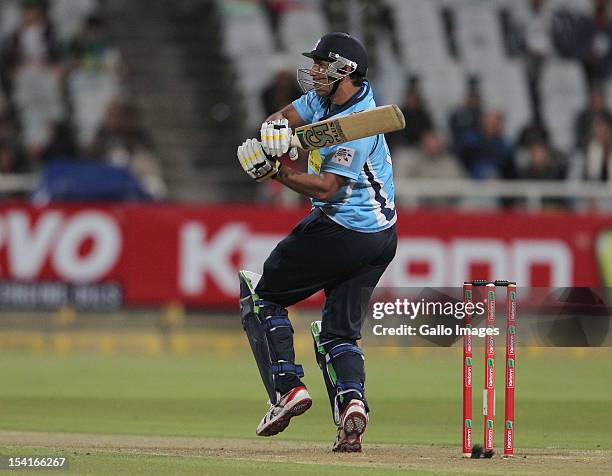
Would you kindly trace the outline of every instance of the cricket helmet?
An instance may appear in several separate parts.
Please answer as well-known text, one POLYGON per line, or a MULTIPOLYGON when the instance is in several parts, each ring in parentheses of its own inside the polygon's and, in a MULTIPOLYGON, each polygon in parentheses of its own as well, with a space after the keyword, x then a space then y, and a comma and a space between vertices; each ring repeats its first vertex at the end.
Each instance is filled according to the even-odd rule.
MULTIPOLYGON (((361 42, 347 33, 341 32, 332 32, 321 37, 315 44, 311 51, 302 53, 305 56, 314 60, 319 59, 330 63, 327 69, 328 84, 336 83, 341 79, 354 73, 364 77, 366 76, 368 63, 366 50, 361 42)), ((309 79, 310 74, 307 68, 300 68, 298 71, 298 82, 304 93, 319 82, 309 79)), ((335 92, 337 85, 335 85, 331 93, 335 92)))
POLYGON ((304 52, 303 55, 313 59, 317 58, 323 60, 332 62, 339 59, 347 60, 356 64, 354 71, 363 76, 366 76, 368 64, 367 54, 365 48, 361 42, 347 33, 341 32, 332 32, 321 37, 310 52, 304 52))

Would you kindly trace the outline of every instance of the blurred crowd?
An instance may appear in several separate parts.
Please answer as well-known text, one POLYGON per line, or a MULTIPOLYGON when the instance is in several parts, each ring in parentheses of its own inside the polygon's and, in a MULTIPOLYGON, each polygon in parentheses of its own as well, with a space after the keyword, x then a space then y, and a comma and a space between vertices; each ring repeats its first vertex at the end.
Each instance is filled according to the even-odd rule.
POLYGON ((148 196, 161 198, 166 194, 160 168, 150 140, 144 130, 138 109, 127 94, 124 82, 124 66, 121 55, 108 36, 107 24, 99 12, 98 0, 3 0, 0 4, 0 175, 43 171, 50 162, 59 159, 95 163, 103 167, 121 167, 130 172, 148 196))
POLYGON ((408 78, 402 107, 406 120, 406 130, 389 135, 391 146, 397 151, 395 163, 398 167, 398 174, 403 177, 424 178, 526 179, 549 180, 578 179, 598 181, 612 181, 612 117, 606 92, 612 71, 612 9, 609 0, 594 0, 592 17, 583 17, 575 13, 561 12, 565 21, 572 22, 572 29, 555 38, 551 25, 553 12, 547 8, 546 0, 530 0, 531 15, 513 19, 511 32, 517 48, 516 52, 524 57, 531 99, 532 117, 515 138, 504 134, 504 111, 489 109, 483 100, 478 76, 466 77, 464 98, 448 115, 448 138, 434 128, 431 114, 423 97, 419 78, 415 76, 408 78), (557 150, 553 145, 540 108, 540 69, 551 54, 555 44, 560 44, 560 53, 581 62, 588 91, 588 102, 575 116, 573 146, 568 150, 557 150))
MULTIPOLYGON (((407 129, 387 136, 393 153, 396 175, 400 178, 430 178, 574 180, 612 182, 612 98, 606 96, 612 92, 612 8, 610 0, 521 0, 498 0, 505 50, 504 59, 522 65, 529 98, 529 120, 512 136, 508 134, 509 111, 487 103, 483 78, 471 72, 464 80, 463 99, 449 108, 444 104, 445 119, 440 120, 440 106, 432 107, 423 91, 432 89, 431 78, 416 72, 407 61, 394 9, 399 3, 382 0, 311 0, 330 30, 358 31, 370 51, 370 77, 377 82, 382 46, 397 60, 403 97, 399 102, 406 118, 407 129), (543 72, 547 65, 561 58, 580 66, 589 98, 573 119, 574 127, 570 147, 557 145, 543 111, 543 72), (588 10, 571 8, 579 3, 590 5, 588 10)), ((128 170, 148 197, 163 198, 167 192, 159 162, 134 100, 126 91, 126 66, 118 48, 111 40, 108 27, 97 0, 1 0, 0 5, 0 180, 4 175, 44 172, 49 163, 62 159, 128 170)), ((291 61, 282 61, 268 84, 259 91, 263 112, 268 116, 300 95, 291 61)), ((293 50, 282 33, 283 15, 304 7, 306 0, 254 0, 265 14, 275 50, 269 53, 293 58, 293 50)), ((283 203, 300 200, 273 182, 258 188, 261 201, 283 203)), ((455 0, 438 0, 444 30, 452 31, 451 9, 455 0)), ((452 35, 445 35, 451 59, 462 61, 452 35)), ((295 32, 302 49, 302 36, 312 37, 312 31, 295 32)))
MULTIPOLYGON (((415 74, 406 73, 403 100, 400 105, 406 119, 406 129, 386 136, 392 150, 396 176, 403 178, 452 179, 466 178, 470 179, 575 180, 612 182, 612 98, 605 95, 612 90, 612 7, 610 0, 591 0, 591 12, 574 10, 570 1, 564 7, 547 0, 526 0, 527 9, 509 8, 502 10, 503 35, 509 57, 523 63, 529 96, 531 117, 514 138, 506 133, 505 111, 486 105, 480 78, 474 73, 465 78, 463 100, 448 111, 446 125, 436 125, 423 93, 423 79, 415 74), (542 68, 554 57, 573 61, 581 66, 588 100, 573 119, 574 130, 571 147, 561 150, 554 145, 542 111, 541 98, 542 68)), ((393 18, 384 1, 374 1, 367 7, 376 14, 364 17, 370 21, 361 30, 370 44, 375 31, 383 31, 391 37, 389 43, 394 52, 399 48, 393 18)), ((300 92, 289 85, 294 72, 279 71, 270 86, 264 91, 262 101, 268 114, 299 96, 300 92), (270 90, 277 93, 272 107, 268 98, 270 90)), ((324 3, 327 20, 338 29, 345 27, 346 16, 334 14, 346 10, 348 0, 332 0, 324 3)), ((278 0, 261 2, 267 9, 273 29, 277 28, 279 15, 288 9, 291 2, 278 0)), ((282 190, 271 187, 264 199, 278 201, 282 190)), ((275 33, 277 44, 282 40, 275 33)), ((411 65, 404 65, 407 72, 411 65)))

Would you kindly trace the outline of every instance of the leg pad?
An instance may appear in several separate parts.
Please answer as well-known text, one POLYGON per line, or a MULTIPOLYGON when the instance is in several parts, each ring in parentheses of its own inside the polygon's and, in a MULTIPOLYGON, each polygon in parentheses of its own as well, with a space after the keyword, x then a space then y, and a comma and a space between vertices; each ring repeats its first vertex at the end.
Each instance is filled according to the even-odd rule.
POLYGON ((287 311, 283 307, 261 299, 255 292, 255 288, 261 276, 255 273, 241 270, 239 274, 240 286, 240 304, 242 324, 247 336, 263 382, 271 403, 276 404, 282 395, 291 389, 302 384, 299 379, 304 375, 302 366, 294 364, 293 329, 287 315, 287 311))

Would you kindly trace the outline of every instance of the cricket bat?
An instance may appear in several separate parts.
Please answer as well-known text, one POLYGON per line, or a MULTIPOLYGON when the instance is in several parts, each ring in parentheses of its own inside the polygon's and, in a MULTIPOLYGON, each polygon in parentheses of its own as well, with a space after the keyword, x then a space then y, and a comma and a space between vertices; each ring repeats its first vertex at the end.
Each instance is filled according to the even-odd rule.
POLYGON ((405 127, 405 120, 399 107, 395 104, 382 106, 340 117, 317 122, 296 128, 292 138, 291 145, 308 151, 380 134, 400 130, 405 127))

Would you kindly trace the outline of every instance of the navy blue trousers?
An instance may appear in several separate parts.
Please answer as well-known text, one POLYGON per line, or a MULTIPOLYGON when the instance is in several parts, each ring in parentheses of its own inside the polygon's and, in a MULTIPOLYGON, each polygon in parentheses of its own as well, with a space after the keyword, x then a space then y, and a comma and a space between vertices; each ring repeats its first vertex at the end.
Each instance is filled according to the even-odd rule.
MULTIPOLYGON (((350 230, 334 222, 316 207, 311 213, 298 223, 288 236, 277 245, 265 262, 262 277, 257 286, 256 291, 260 298, 287 307, 305 299, 323 289, 326 299, 322 315, 321 341, 355 341, 361 338, 361 329, 373 289, 395 254, 397 243, 396 226, 374 233, 364 233, 350 230)), ((298 383, 289 378, 281 391, 293 386, 298 383)))

